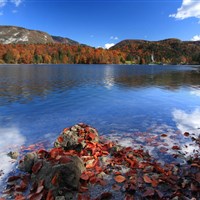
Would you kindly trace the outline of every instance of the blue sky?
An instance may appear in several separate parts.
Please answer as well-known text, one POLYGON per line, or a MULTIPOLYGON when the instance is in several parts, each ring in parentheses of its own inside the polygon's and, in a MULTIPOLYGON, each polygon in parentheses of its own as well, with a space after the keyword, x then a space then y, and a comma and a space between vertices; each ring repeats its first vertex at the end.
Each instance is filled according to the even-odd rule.
POLYGON ((70 38, 80 42, 96 47, 101 46, 101 47, 110 46, 117 43, 122 40, 127 39, 161 40, 168 38, 178 38, 182 40, 200 40, 200 0, 116 0, 0 0, 0 25, 12 25, 19 26, 31 29, 41 30, 47 32, 52 35, 57 35, 70 38))

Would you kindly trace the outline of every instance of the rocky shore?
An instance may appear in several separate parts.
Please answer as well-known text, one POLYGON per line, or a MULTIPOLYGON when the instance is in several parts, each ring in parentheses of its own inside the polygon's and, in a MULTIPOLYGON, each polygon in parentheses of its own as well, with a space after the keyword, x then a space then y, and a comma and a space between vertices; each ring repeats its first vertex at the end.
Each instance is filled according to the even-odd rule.
MULTIPOLYGON (((19 161, 18 167, 20 172, 8 178, 7 183, 7 187, 4 191, 0 200, 8 199, 23 200, 29 199, 32 200, 81 200, 90 199, 94 200, 113 199, 122 199, 126 200, 141 199, 168 199, 179 200, 177 199, 191 200, 200 199, 200 154, 188 161, 183 165, 176 163, 171 163, 163 165, 150 156, 148 152, 141 149, 134 149, 130 147, 123 147, 100 137, 96 129, 83 123, 80 123, 63 130, 54 143, 54 147, 49 150, 42 149, 28 153, 19 161)), ((200 138, 193 138, 194 142, 200 146, 200 138)), ((184 136, 189 138, 189 132, 184 136)))

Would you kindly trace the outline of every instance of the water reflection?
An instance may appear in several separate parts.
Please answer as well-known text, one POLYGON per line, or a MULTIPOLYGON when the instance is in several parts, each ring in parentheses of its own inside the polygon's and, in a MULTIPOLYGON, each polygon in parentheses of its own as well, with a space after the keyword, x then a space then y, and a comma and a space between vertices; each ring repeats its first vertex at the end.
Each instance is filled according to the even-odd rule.
POLYGON ((16 151, 18 152, 21 147, 25 142, 26 140, 24 136, 22 136, 18 128, 14 127, 10 128, 0 128, 0 138, 1 136, 0 143, 0 156, 1 162, 0 167, 0 171, 2 170, 4 175, 0 176, 0 187, 3 183, 3 181, 2 181, 12 169, 16 166, 16 162, 6 155, 10 151, 16 151))
POLYGON ((195 109, 191 112, 187 112, 183 110, 177 109, 174 110, 172 114, 173 115, 173 119, 176 123, 177 128, 182 131, 182 133, 186 132, 193 133, 198 137, 198 134, 200 134, 200 107, 195 109))
POLYGON ((162 87, 166 89, 173 90, 178 88, 183 85, 190 86, 199 86, 199 73, 198 68, 190 70, 192 69, 190 67, 162 66, 123 66, 89 65, 91 66, 85 65, 60 65, 56 66, 52 65, 48 66, 44 65, 38 66, 34 65, 26 66, 17 66, 0 66, 0 105, 15 101, 25 102, 31 100, 37 96, 45 97, 50 93, 54 91, 62 92, 72 88, 81 86, 82 87, 88 85, 99 86, 103 85, 108 88, 115 86, 122 86, 138 88, 143 87, 154 87, 152 86, 162 87))

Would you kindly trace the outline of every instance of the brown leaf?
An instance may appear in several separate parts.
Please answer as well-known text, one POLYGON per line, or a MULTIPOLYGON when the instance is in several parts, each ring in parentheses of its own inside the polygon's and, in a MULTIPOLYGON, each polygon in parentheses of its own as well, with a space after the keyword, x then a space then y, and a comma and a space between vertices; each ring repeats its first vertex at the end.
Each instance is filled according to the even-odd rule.
POLYGON ((152 183, 152 182, 151 178, 147 175, 145 174, 143 177, 144 181, 147 183, 152 183))
POLYGON ((38 161, 38 162, 34 164, 32 168, 32 172, 35 174, 39 172, 38 171, 42 168, 43 164, 42 161, 38 161))
POLYGON ((110 192, 105 192, 101 194, 97 199, 100 200, 107 200, 112 198, 112 193, 110 192))
POLYGON ((153 178, 151 183, 153 187, 157 187, 157 186, 159 182, 156 180, 154 179, 153 178))
POLYGON ((30 200, 41 200, 43 196, 43 193, 38 193, 40 194, 34 193, 35 194, 31 195, 30 200))
POLYGON ((61 156, 59 160, 60 163, 63 164, 64 164, 68 163, 72 161, 69 157, 65 156, 61 156))
POLYGON ((121 186, 117 185, 118 184, 113 184, 112 187, 113 190, 118 191, 121 189, 121 186))
POLYGON ((190 135, 187 131, 186 133, 185 131, 184 136, 188 137, 190 135))
POLYGON ((165 134, 161 134, 161 137, 167 137, 169 135, 165 134))
POLYGON ((155 192, 156 191, 152 188, 147 188, 145 192, 144 192, 142 196, 144 197, 149 196, 153 196, 155 192))
POLYGON ((49 190, 47 195, 46 200, 54 200, 56 198, 54 198, 52 190, 49 190))
POLYGON ((10 182, 20 179, 20 176, 13 176, 9 177, 7 182, 10 182))
POLYGON ((116 182, 121 183, 125 181, 126 179, 124 176, 120 175, 116 176, 114 178, 116 182))
POLYGON ((51 181, 52 184, 56 186, 57 184, 57 180, 58 174, 55 174, 51 181))
POLYGON ((198 172, 195 176, 195 180, 200 183, 200 172, 198 172))
MULTIPOLYGON (((15 200, 26 200, 26 199, 22 194, 18 194, 15 198, 15 200)), ((0 197, 0 200, 3 200, 3 198, 1 199, 0 197)))
POLYGON ((89 178, 89 176, 87 174, 83 173, 80 178, 83 180, 87 181, 89 178))
POLYGON ((178 146, 173 146, 172 149, 175 150, 180 150, 180 147, 178 146))

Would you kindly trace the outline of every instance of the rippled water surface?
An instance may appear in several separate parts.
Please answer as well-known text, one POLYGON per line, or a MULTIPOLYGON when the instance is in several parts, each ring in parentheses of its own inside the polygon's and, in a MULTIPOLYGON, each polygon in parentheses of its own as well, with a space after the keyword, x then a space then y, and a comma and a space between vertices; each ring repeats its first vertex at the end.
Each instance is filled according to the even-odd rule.
MULTIPOLYGON (((102 135, 108 135, 112 138, 121 140, 126 145, 130 145, 134 143, 128 138, 135 138, 139 132, 148 133, 152 132, 158 134, 180 130, 181 132, 188 131, 196 133, 200 132, 200 67, 196 66, 135 66, 128 65, 124 66, 116 65, 16 65, 12 66, 6 65, 0 65, 0 152, 4 151, 16 145, 28 145, 45 140, 52 142, 63 128, 73 125, 79 122, 87 123, 97 128, 102 135)), ((141 139, 141 143, 145 142, 141 139)))

